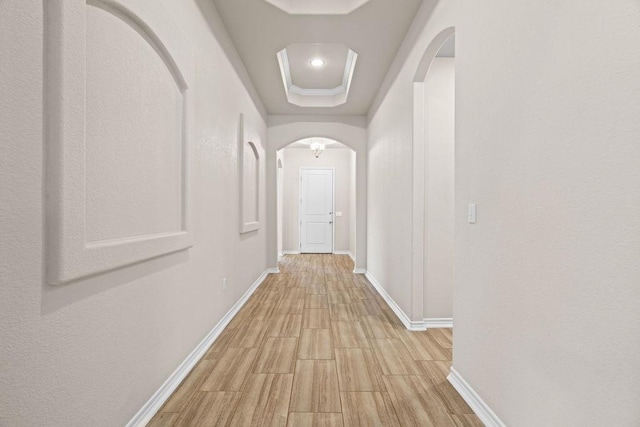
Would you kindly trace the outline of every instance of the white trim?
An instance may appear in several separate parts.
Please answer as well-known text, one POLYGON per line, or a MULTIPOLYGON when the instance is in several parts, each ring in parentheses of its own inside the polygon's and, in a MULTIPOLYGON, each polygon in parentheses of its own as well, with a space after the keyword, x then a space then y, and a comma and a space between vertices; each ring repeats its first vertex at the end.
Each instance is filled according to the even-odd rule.
POLYGON ((279 268, 275 267, 277 268, 268 268, 266 271, 266 273, 271 274, 279 274, 280 272, 279 268))
POLYGON ((293 84, 291 74, 290 63, 288 58, 287 47, 276 53, 284 88, 288 102, 295 105, 305 107, 331 107, 340 105, 346 103, 350 89, 357 59, 357 53, 350 49, 347 50, 347 55, 345 59, 345 66, 343 74, 343 79, 340 85, 336 87, 327 89, 309 88, 302 88, 293 84))
POLYGON ((447 378, 449 382, 456 390, 474 412, 487 427, 505 427, 505 425, 500 419, 483 400, 476 392, 453 367, 452 367, 447 378))
POLYGON ((424 318, 424 324, 426 329, 435 328, 453 328, 453 318, 424 318))
POLYGON ((367 272, 368 271, 364 268, 354 268, 353 273, 356 274, 366 274, 367 272))
POLYGON ((379 283, 372 275, 368 270, 365 274, 366 277, 371 283, 385 301, 408 330, 415 331, 422 331, 426 330, 426 328, 423 321, 411 321, 409 317, 396 303, 389 295, 379 283))
POLYGON ((264 282, 270 271, 266 269, 245 293, 223 317, 178 367, 151 397, 126 425, 126 427, 142 427, 146 425, 176 389, 196 364, 205 354, 209 348, 228 324, 244 305, 257 288, 264 282))
POLYGON ((283 250, 282 253, 282 255, 299 255, 300 253, 300 251, 290 250, 283 250))

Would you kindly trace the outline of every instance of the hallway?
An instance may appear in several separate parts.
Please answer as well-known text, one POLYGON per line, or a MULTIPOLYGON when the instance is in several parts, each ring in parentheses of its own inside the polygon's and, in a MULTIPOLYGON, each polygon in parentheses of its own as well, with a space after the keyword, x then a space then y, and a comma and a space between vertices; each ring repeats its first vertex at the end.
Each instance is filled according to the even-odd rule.
POLYGON ((347 255, 288 255, 280 263, 280 274, 271 274, 227 327, 199 363, 148 425, 153 426, 239 425, 346 426, 402 425, 471 426, 482 424, 446 379, 452 360, 451 329, 432 329, 426 332, 411 332, 405 329, 393 312, 362 275, 352 274, 353 264, 347 255))

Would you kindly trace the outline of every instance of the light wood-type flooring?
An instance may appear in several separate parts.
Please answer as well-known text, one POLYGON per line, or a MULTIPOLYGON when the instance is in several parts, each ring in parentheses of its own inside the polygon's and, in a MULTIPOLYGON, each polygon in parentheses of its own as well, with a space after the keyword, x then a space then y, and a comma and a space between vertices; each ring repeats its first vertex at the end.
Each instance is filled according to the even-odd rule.
POLYGON ((363 275, 352 274, 353 263, 347 255, 293 255, 284 257, 280 265, 281 274, 271 274, 231 322, 197 365, 152 420, 150 426, 482 426, 481 422, 446 379, 451 363, 452 330, 435 328, 425 332, 408 332, 363 275))

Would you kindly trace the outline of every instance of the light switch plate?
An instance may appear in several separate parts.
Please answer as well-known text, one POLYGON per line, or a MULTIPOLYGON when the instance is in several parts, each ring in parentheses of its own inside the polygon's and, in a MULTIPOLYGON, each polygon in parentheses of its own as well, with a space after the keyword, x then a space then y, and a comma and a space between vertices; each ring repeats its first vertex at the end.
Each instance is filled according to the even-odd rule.
POLYGON ((335 215, 337 217, 342 217, 342 212, 336 212, 335 215))
POLYGON ((476 204, 474 203, 469 203, 468 208, 468 223, 473 224, 475 224, 477 219, 477 213, 476 204))

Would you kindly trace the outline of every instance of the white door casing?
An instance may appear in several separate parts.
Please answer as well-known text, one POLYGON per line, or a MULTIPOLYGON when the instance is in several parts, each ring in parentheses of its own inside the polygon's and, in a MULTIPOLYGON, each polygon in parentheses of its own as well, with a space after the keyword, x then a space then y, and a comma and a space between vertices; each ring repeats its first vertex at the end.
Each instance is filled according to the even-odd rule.
POLYGON ((300 253, 333 253, 334 239, 334 229, 333 225, 334 213, 334 168, 300 168, 300 253))

